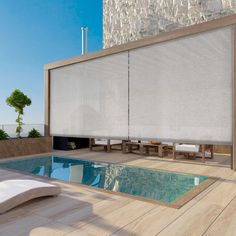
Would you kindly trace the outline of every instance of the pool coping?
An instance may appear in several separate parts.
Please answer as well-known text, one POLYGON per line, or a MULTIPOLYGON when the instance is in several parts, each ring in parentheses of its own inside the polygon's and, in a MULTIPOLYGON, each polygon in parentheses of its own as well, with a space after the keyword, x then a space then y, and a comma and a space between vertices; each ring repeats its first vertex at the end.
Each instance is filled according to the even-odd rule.
POLYGON ((77 186, 83 187, 88 189, 106 193, 125 197, 150 203, 178 209, 182 207, 194 198, 213 184, 222 178, 204 175, 187 173, 175 171, 165 170, 153 168, 143 167, 131 165, 102 161, 88 160, 81 159, 76 157, 56 155, 52 154, 45 153, 43 154, 32 156, 33 155, 10 158, 2 159, 1 158, 0 163, 3 162, 18 160, 34 158, 40 157, 55 156, 61 158, 72 159, 90 162, 95 162, 100 163, 111 164, 129 167, 136 167, 144 169, 166 172, 196 176, 201 176, 209 178, 202 182, 197 186, 196 186, 191 190, 187 192, 176 200, 172 202, 165 202, 157 200, 145 198, 146 197, 137 196, 125 193, 112 191, 83 184, 72 182, 67 181, 54 178, 50 178, 45 176, 41 176, 25 172, 23 172, 13 169, 6 168, 2 168, 2 169, 13 172, 21 174, 27 176, 32 176, 32 177, 50 181, 56 181, 77 186))

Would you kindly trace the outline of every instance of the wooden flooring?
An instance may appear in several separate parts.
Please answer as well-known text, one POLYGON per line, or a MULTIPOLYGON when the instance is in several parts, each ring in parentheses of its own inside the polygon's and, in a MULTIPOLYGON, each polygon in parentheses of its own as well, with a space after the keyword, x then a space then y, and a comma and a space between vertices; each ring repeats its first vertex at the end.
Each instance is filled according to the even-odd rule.
MULTIPOLYGON (((155 157, 143 157, 133 154, 125 154, 115 151, 111 153, 97 152, 90 152, 86 150, 71 152, 58 152, 54 154, 64 156, 72 156, 77 158, 139 166, 189 173, 209 175, 221 178, 211 186, 181 208, 176 209, 137 200, 113 194, 106 193, 82 186, 74 185, 59 181, 49 181, 58 184, 62 187, 62 192, 60 196, 34 200, 18 207, 0 216, 0 236, 46 236, 50 235, 54 236, 61 235, 73 236, 94 235, 98 236, 103 235, 138 235, 187 236, 197 235, 212 236, 218 236, 236 235, 236 173, 230 170, 228 166, 229 162, 229 157, 216 157, 214 161, 209 161, 205 166, 198 161, 179 161, 175 162, 168 158, 162 159, 155 157)), ((0 180, 16 178, 29 178, 29 176, 4 170, 0 170, 0 180)))

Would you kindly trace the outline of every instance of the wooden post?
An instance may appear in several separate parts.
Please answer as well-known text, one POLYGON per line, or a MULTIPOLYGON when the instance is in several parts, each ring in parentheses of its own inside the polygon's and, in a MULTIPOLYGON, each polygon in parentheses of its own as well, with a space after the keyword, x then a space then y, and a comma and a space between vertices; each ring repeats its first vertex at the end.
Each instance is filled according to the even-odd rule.
POLYGON ((125 155, 126 151, 126 140, 122 140, 122 151, 125 155))
POLYGON ((205 162, 205 145, 203 145, 201 146, 202 158, 202 162, 205 162))
POLYGON ((44 132, 45 136, 50 136, 50 72, 49 70, 45 70, 44 73, 44 82, 45 98, 45 123, 44 132))
POLYGON ((145 153, 143 152, 144 150, 143 151, 144 147, 143 144, 140 143, 139 147, 140 151, 140 155, 143 155, 145 153))
POLYGON ((233 103, 232 101, 233 107, 233 122, 232 127, 233 125, 233 130, 232 135, 233 133, 232 142, 232 156, 231 167, 235 172, 236 170, 236 64, 235 66, 236 62, 236 25, 234 25, 233 30, 234 30, 233 37, 234 37, 233 42, 233 78, 233 103))
POLYGON ((173 144, 173 158, 175 161, 176 157, 176 149, 175 151, 176 147, 174 142, 173 144))
POLYGON ((93 147, 93 146, 95 142, 93 138, 90 138, 89 141, 89 146, 91 152, 93 147))
POLYGON ((128 144, 128 152, 131 153, 132 151, 132 146, 129 142, 128 144))
POLYGON ((107 142, 107 152, 111 152, 111 148, 110 139, 108 139, 107 142))
POLYGON ((210 149, 211 151, 211 159, 215 158, 214 157, 214 145, 211 145, 210 149))

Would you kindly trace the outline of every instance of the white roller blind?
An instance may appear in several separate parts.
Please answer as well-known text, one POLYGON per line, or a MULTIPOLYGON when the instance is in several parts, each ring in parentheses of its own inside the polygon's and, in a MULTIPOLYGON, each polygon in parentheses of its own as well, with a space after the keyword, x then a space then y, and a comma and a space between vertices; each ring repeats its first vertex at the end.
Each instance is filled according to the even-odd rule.
POLYGON ((148 138, 169 140, 207 141, 224 143, 231 143, 232 139, 232 54, 232 28, 225 28, 192 36, 130 51, 130 121, 129 134, 131 138, 148 138))
POLYGON ((51 78, 51 110, 50 129, 52 135, 76 136, 80 137, 87 136, 128 138, 128 52, 117 54, 104 57, 51 70, 50 76, 51 78))

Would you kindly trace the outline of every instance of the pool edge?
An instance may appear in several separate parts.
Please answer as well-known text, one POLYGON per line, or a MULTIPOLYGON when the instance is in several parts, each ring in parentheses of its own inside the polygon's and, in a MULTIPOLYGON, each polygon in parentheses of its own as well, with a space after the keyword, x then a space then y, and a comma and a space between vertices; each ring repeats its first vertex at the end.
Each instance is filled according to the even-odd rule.
MULTIPOLYGON (((208 177, 208 179, 202 182, 191 190, 178 198, 178 199, 172 202, 165 202, 152 199, 150 199, 143 197, 120 192, 116 192, 109 190, 94 187, 83 184, 71 182, 53 178, 51 178, 43 176, 39 176, 31 173, 23 172, 13 169, 5 168, 1 168, 8 171, 18 173, 27 176, 32 176, 32 177, 50 181, 56 181, 76 186, 78 186, 89 189, 110 194, 112 194, 125 197, 150 203, 160 205, 177 209, 179 209, 182 207, 213 184, 217 181, 221 179, 221 178, 204 175, 200 175, 203 176, 208 177)), ((160 171, 176 173, 181 174, 193 175, 193 176, 197 174, 194 174, 179 172, 164 170, 160 170, 160 171)), ((137 166, 133 166, 119 163, 118 165, 121 165, 131 167, 135 167, 137 166)), ((156 170, 160 169, 156 169, 144 167, 138 167, 140 168, 156 170)), ((59 156, 57 157, 66 158, 71 158, 71 157, 65 156, 59 156)), ((73 156, 72 159, 83 160, 81 159, 73 158, 73 156)), ((111 164, 117 164, 115 163, 108 163, 111 164)), ((31 157, 28 157, 24 159, 27 159, 31 157)), ((41 156, 36 156, 39 157, 43 157, 41 156)))

